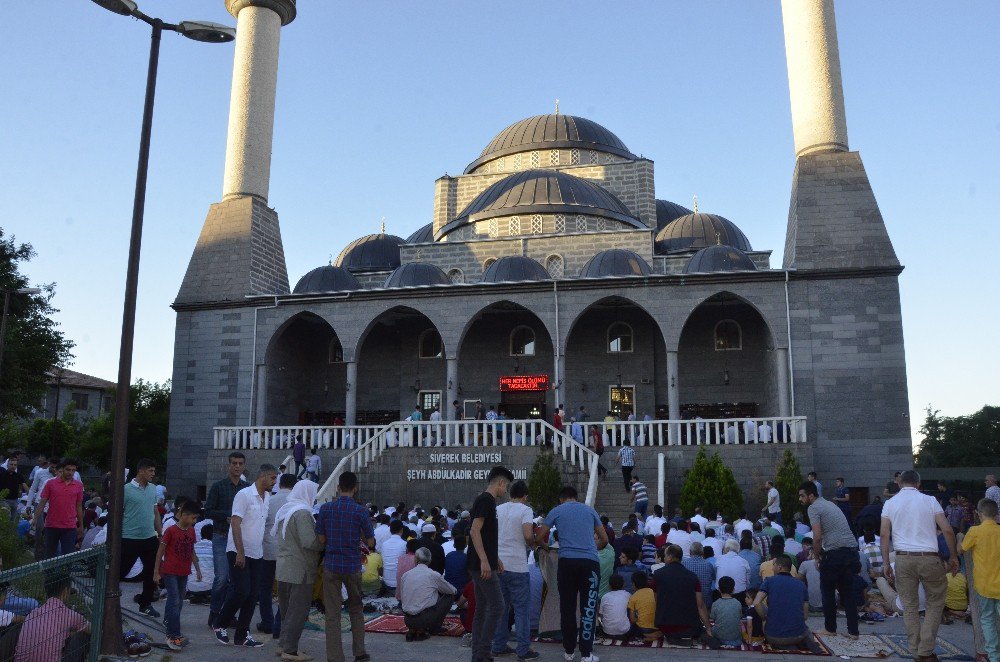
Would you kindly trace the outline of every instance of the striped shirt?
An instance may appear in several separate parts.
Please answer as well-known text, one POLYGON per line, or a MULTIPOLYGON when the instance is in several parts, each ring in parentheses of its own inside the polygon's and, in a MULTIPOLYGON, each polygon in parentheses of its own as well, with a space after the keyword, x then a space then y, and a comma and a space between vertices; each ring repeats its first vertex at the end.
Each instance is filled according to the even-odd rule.
POLYGON ((632 485, 631 489, 634 494, 635 502, 648 501, 648 497, 647 490, 646 486, 641 482, 637 481, 632 485))
POLYGON ((619 457, 621 461, 621 465, 624 467, 630 467, 634 466, 634 462, 635 450, 629 446, 623 446, 619 451, 619 457))

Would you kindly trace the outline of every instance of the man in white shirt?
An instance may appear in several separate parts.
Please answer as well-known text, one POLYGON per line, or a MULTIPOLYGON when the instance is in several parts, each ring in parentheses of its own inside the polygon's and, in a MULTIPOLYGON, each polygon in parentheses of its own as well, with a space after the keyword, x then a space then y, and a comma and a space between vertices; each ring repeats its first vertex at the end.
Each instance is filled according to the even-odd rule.
MULTIPOLYGON (((508 609, 513 608, 518 641, 516 651, 519 658, 524 660, 530 651, 530 585, 527 558, 529 548, 534 547, 533 524, 533 511, 527 504, 527 485, 522 479, 511 484, 509 489, 511 500, 497 507, 498 557, 503 567, 503 572, 499 573, 500 585, 508 609)), ((505 615, 501 619, 492 643, 493 656, 509 654, 510 650, 507 645, 510 637, 509 620, 505 615)))
POLYGON ((393 594, 397 586, 396 578, 398 561, 401 556, 406 553, 406 542, 401 538, 400 533, 403 528, 403 523, 399 520, 393 520, 390 524, 390 536, 383 541, 380 552, 383 558, 383 581, 393 594))
POLYGON ((767 518, 778 525, 782 525, 781 512, 780 494, 777 490, 773 481, 769 480, 765 482, 765 488, 767 496, 767 500, 765 505, 761 512, 763 516, 765 513, 767 518))
POLYGON ((667 544, 675 544, 680 547, 684 555, 682 558, 687 558, 690 554, 690 549, 693 539, 691 535, 687 530, 686 522, 682 520, 676 524, 676 528, 671 528, 667 535, 666 540, 667 544))
POLYGON ((744 443, 755 443, 757 440, 757 426, 754 420, 750 419, 746 419, 743 425, 744 443))
POLYGON ((400 584, 401 606, 404 613, 404 621, 408 629, 406 641, 422 640, 440 628, 452 604, 456 589, 439 574, 429 567, 432 553, 426 548, 422 547, 417 550, 415 555, 416 565, 402 576, 400 584))
POLYGON ((33 482, 36 476, 39 472, 43 472, 47 470, 49 466, 48 458, 44 455, 39 455, 36 461, 36 465, 32 469, 29 475, 29 485, 33 482))
POLYGON ((663 511, 662 506, 656 504, 653 508, 653 515, 647 518, 645 525, 645 534, 650 535, 657 536, 661 534, 661 526, 667 521, 663 516, 663 511))
POLYGON ((1000 505, 1000 486, 997 485, 996 475, 990 474, 986 476, 984 481, 986 489, 984 497, 992 500, 1000 505))
POLYGON ((910 653, 917 659, 932 659, 948 587, 946 573, 939 556, 937 530, 943 534, 949 549, 948 571, 956 575, 959 567, 954 533, 937 499, 919 492, 920 476, 916 471, 907 470, 900 477, 901 491, 884 504, 881 516, 880 544, 883 559, 889 559, 889 540, 896 552, 894 565, 884 566, 886 578, 894 584, 904 609, 903 616, 908 636, 910 653), (926 593, 926 608, 923 624, 920 619, 918 587, 922 584, 926 593))
MULTIPOLYGON (((753 524, 746 517, 746 513, 741 511, 739 519, 735 522, 733 526, 735 538, 738 542, 741 537, 744 530, 752 532, 753 530, 753 524)), ((737 551, 738 553, 738 546, 737 551)))
POLYGON ((306 471, 310 474, 312 481, 319 483, 322 472, 322 461, 314 447, 306 461, 306 471))
POLYGON ((260 467, 256 482, 236 493, 233 501, 226 550, 229 565, 230 585, 226 600, 216 621, 215 636, 220 643, 229 644, 227 625, 239 611, 234 639, 235 645, 258 649, 264 645, 253 639, 249 632, 249 625, 252 619, 257 597, 258 578, 260 574, 263 555, 263 546, 269 502, 277 471, 273 465, 265 464, 260 467))
POLYGON ((391 534, 389 525, 390 517, 384 513, 378 515, 376 518, 377 525, 374 529, 373 533, 376 545, 376 549, 381 555, 381 551, 382 544, 391 534))
POLYGON ((690 521, 698 524, 701 532, 704 533, 708 522, 707 518, 703 516, 701 507, 695 507, 695 514, 690 519, 690 521))
POLYGON ((772 429, 770 425, 766 421, 762 421, 758 427, 757 432, 757 437, 758 441, 762 443, 766 443, 771 441, 772 429))
POLYGON ((749 585, 750 566, 746 560, 738 555, 739 549, 739 543, 735 540, 728 540, 723 547, 724 554, 716 558, 715 582, 717 586, 720 578, 727 576, 733 579, 735 583, 732 595, 742 603, 743 595, 749 585))
POLYGON ((287 471, 287 466, 284 464, 279 465, 275 483, 271 491, 273 494, 277 494, 280 489, 280 485, 282 477, 287 471))

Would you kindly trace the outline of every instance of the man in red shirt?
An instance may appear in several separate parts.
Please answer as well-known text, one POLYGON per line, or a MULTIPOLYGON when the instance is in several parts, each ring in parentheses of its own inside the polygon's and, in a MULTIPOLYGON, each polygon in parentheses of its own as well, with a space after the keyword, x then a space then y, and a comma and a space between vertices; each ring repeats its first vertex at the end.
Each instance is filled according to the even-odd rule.
POLYGON ((46 559, 76 551, 76 543, 83 538, 83 495, 84 489, 82 483, 74 478, 78 465, 77 461, 69 457, 63 460, 57 476, 46 482, 42 490, 40 499, 32 520, 48 506, 44 528, 46 559))

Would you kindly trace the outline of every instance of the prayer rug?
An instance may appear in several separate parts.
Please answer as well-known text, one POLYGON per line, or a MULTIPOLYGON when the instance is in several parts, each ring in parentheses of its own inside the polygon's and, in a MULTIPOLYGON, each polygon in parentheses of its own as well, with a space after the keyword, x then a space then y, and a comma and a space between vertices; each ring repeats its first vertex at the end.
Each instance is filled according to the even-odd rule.
POLYGON ((754 649, 766 654, 789 654, 804 655, 827 656, 831 655, 830 649, 824 645, 823 641, 813 634, 813 638, 817 643, 819 647, 823 652, 815 653, 805 649, 791 649, 777 648, 770 645, 766 641, 762 643, 760 647, 754 649))
POLYGON ((885 644, 879 636, 865 634, 859 636, 858 640, 853 640, 847 637, 839 636, 825 636, 815 635, 818 640, 835 656, 849 657, 884 658, 893 652, 891 648, 885 644))
MULTIPOLYGON (((956 646, 938 637, 936 642, 936 646, 933 652, 941 659, 954 660, 965 660, 974 661, 975 657, 966 653, 956 646)), ((908 645, 908 638, 906 634, 883 634, 880 637, 890 649, 902 658, 907 659, 912 659, 908 645)))
MULTIPOLYGON (((325 631, 326 626, 325 621, 325 614, 316 609, 311 609, 304 626, 304 630, 317 631, 325 631)), ((345 611, 341 611, 340 618, 340 626, 341 632, 350 632, 350 618, 349 613, 345 611)), ((378 616, 374 614, 362 614, 367 622, 378 616)))
MULTIPOLYGON (((366 623, 365 631, 371 633, 381 633, 404 634, 409 630, 405 624, 403 615, 383 614, 366 623)), ((435 636, 459 637, 466 632, 460 621, 457 617, 446 617, 442 626, 442 631, 435 636)))
MULTIPOLYGON (((601 646, 635 648, 664 648, 687 649, 709 649, 695 640, 689 645, 670 644, 664 637, 654 642, 647 642, 637 638, 626 640, 615 637, 599 636, 594 638, 594 645, 601 646)), ((562 638, 540 635, 532 638, 534 642, 560 644, 562 638)), ((723 647, 718 650, 726 651, 749 651, 754 649, 746 645, 739 647, 723 647)))

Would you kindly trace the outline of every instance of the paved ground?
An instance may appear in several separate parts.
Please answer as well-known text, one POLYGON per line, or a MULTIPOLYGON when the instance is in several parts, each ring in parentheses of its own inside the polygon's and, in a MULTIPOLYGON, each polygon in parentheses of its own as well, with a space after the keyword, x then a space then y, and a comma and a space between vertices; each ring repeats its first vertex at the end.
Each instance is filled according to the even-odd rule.
MULTIPOLYGON (((267 644, 262 649, 251 650, 218 644, 206 624, 208 607, 186 603, 182 612, 182 629, 192 642, 183 652, 155 651, 144 660, 151 662, 177 662, 181 660, 220 660, 266 661, 275 659, 276 643, 269 635, 260 637, 267 644)), ((435 637, 423 642, 405 643, 403 635, 367 633, 366 638, 367 650, 375 662, 396 662, 420 660, 453 660, 470 659, 470 649, 460 647, 460 638, 435 637)), ((603 662, 637 662, 643 660, 692 660, 705 661, 720 660, 731 662, 742 659, 762 657, 760 653, 746 652, 670 649, 617 648, 598 646, 594 650, 603 662)), ((957 622, 952 625, 941 625, 939 636, 973 657, 973 626, 957 622)), ((305 630, 300 649, 321 661, 325 659, 325 638, 322 632, 305 630)), ((889 634, 906 632, 901 618, 895 618, 876 625, 861 624, 861 634, 889 634)), ((537 643, 532 645, 542 656, 541 660, 562 661, 562 648, 559 644, 537 643)), ((123 604, 129 607, 134 605, 131 599, 138 590, 136 584, 123 584, 123 604)), ((164 635, 150 626, 146 631, 161 643, 164 635)), ((822 628, 822 619, 813 617, 808 623, 814 630, 822 628)), ((344 633, 345 650, 350 661, 350 633, 344 633)), ((810 659, 811 656, 787 655, 780 659, 810 659)), ((162 599, 153 606, 162 613, 164 603, 162 599)), ((516 658, 506 657, 498 659, 515 662, 516 658)))

